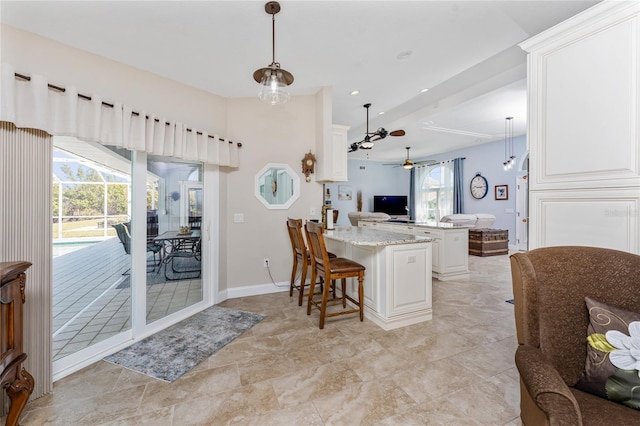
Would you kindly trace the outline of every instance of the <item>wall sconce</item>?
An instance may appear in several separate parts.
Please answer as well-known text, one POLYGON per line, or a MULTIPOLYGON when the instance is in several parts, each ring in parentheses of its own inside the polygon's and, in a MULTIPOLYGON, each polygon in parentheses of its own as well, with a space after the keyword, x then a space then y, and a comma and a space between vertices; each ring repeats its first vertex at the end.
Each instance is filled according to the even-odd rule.
POLYGON ((510 170, 515 163, 516 158, 514 154, 513 131, 513 117, 505 117, 505 137, 504 141, 505 147, 505 160, 503 163, 503 167, 505 171, 510 170))

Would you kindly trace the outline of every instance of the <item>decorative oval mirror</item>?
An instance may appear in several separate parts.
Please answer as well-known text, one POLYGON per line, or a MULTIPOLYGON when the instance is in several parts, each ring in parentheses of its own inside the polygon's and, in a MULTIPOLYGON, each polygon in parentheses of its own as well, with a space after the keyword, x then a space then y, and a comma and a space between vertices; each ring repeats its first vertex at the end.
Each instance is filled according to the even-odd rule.
POLYGON ((258 172, 255 177, 255 196, 269 209, 287 209, 300 197, 300 180, 298 176, 289 165, 285 164, 269 163, 258 172))

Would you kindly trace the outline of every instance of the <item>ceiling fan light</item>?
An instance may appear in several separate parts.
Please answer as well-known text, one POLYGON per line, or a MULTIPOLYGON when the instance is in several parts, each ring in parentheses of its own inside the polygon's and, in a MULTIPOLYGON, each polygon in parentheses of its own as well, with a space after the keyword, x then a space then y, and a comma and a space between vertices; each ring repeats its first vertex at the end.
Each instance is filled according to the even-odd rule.
POLYGON ((413 168, 414 166, 413 164, 409 162, 405 162, 405 164, 403 166, 404 169, 409 170, 413 168))
POLYGON ((370 141, 365 141, 360 145, 360 149, 371 149, 374 145, 374 143, 370 141))

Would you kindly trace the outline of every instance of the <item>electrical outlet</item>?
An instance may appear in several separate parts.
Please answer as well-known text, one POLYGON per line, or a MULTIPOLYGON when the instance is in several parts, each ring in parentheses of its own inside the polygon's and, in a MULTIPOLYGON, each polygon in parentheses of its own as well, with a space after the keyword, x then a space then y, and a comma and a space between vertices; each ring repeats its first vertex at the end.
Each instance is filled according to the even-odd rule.
POLYGON ((265 268, 269 267, 269 265, 270 259, 268 258, 264 258, 263 261, 263 265, 265 268))

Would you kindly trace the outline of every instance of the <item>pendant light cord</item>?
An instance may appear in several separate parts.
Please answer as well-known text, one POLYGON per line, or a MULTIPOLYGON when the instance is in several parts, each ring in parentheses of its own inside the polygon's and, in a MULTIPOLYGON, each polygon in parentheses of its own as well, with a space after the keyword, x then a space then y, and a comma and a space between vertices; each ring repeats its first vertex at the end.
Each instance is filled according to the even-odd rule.
POLYGON ((272 10, 272 64, 274 65, 276 64, 275 59, 275 12, 274 14, 272 10))

